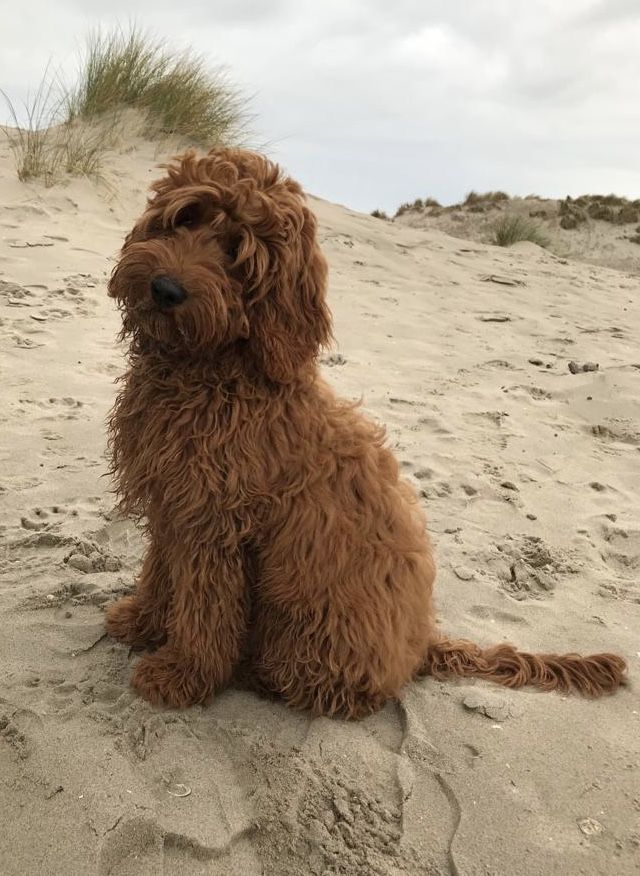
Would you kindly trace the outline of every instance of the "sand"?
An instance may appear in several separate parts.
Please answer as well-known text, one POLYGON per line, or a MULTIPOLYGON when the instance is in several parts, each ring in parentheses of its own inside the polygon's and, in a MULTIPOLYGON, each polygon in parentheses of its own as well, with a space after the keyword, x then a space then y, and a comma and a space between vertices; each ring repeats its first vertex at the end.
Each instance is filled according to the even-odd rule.
POLYGON ((601 701, 427 679, 407 687, 400 701, 359 724, 313 718, 231 688, 209 705, 180 712, 151 708, 127 687, 135 656, 103 635, 103 606, 131 587, 144 546, 133 524, 116 518, 105 472, 105 421, 124 356, 115 339, 119 320, 104 284, 122 237, 141 208, 156 158, 149 146, 134 141, 127 153, 113 156, 108 190, 82 179, 49 189, 16 181, 8 148, 0 145, 0 349, 3 385, 0 505, 0 873, 4 876, 132 876, 214 874, 229 876, 456 874, 467 876, 637 873, 640 856, 640 698, 635 685, 640 663, 640 399, 639 275, 559 258, 529 243, 506 250, 456 239, 438 231, 382 221, 312 198, 331 269, 330 294, 338 344, 322 361, 327 378, 344 396, 364 398, 365 409, 388 425, 390 441, 428 511, 439 566, 437 598, 443 630, 487 644, 510 640, 527 649, 616 650, 629 659, 631 686, 601 701), (598 371, 570 373, 568 362, 599 364, 598 371))

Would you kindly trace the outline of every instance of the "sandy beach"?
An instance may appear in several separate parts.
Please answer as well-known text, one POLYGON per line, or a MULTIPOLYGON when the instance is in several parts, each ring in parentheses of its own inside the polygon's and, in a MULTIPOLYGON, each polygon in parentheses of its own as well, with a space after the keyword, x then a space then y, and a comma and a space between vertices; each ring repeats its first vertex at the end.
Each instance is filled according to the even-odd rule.
POLYGON ((104 606, 132 587, 144 545, 134 525, 115 516, 105 467, 105 421, 125 359, 116 339, 120 320, 105 283, 124 235, 141 210, 160 155, 140 140, 110 157, 106 186, 78 178, 53 188, 18 181, 8 147, 0 137, 0 350, 3 388, 0 499, 0 876, 196 876, 330 876, 632 876, 640 862, 640 505, 640 281, 633 242, 612 268, 522 242, 506 250, 420 223, 384 221, 311 197, 331 270, 329 299, 338 343, 323 357, 323 372, 334 387, 388 426, 389 440, 427 510, 438 563, 437 600, 443 630, 487 645, 509 640, 528 650, 617 651, 630 662, 629 686, 599 701, 472 683, 424 681, 406 687, 400 702, 357 724, 313 718, 232 688, 209 705, 178 712, 154 708, 137 698, 127 684, 135 656, 104 635, 104 606), (599 368, 571 373, 570 362, 599 368))

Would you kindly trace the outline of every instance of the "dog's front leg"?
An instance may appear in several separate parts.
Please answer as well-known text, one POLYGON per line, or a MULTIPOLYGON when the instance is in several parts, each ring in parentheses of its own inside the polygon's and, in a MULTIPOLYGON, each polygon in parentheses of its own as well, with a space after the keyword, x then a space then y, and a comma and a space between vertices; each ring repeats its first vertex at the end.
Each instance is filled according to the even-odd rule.
POLYGON ((153 647, 159 645, 166 637, 167 618, 172 594, 172 587, 168 572, 167 563, 161 547, 159 538, 154 536, 148 548, 134 594, 126 596, 109 606, 106 611, 106 628, 109 635, 135 648, 153 647))
POLYGON ((142 657, 134 669, 132 683, 141 696, 153 703, 163 703, 176 707, 183 707, 204 701, 215 691, 227 683, 239 658, 247 629, 247 608, 244 573, 240 549, 219 548, 214 545, 198 543, 190 546, 187 540, 175 554, 170 565, 170 573, 173 584, 173 599, 168 618, 166 644, 153 653, 142 657))

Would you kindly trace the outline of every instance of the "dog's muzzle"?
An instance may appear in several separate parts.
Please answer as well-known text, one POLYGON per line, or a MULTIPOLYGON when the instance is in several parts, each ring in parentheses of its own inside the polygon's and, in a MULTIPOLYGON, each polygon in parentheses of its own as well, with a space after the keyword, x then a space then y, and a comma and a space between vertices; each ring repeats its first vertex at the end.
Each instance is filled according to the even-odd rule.
POLYGON ((151 294, 154 302, 163 309, 171 309, 183 303, 187 297, 185 290, 176 282, 172 279, 166 276, 155 277, 151 282, 151 294))

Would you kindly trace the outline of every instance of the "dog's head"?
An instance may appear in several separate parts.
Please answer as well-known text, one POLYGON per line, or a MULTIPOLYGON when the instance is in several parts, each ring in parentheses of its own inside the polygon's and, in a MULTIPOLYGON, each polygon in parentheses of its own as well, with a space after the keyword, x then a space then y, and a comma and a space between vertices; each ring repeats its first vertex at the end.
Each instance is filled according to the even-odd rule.
POLYGON ((123 313, 123 333, 130 336, 138 348, 156 347, 168 356, 199 358, 235 355, 247 358, 272 381, 290 382, 330 338, 330 317, 325 301, 327 266, 316 240, 316 222, 297 183, 281 174, 279 167, 257 153, 225 148, 200 156, 190 150, 166 166, 167 175, 153 184, 147 209, 127 237, 109 284, 109 294, 117 299, 123 313))

